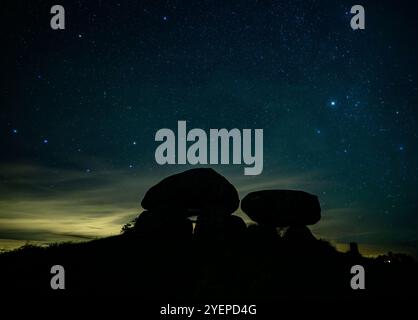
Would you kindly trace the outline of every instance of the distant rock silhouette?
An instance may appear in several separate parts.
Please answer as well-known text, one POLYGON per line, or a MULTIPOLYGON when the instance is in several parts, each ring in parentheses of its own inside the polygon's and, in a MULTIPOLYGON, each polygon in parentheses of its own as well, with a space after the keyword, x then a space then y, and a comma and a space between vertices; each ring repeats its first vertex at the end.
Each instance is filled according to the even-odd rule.
POLYGON ((260 224, 272 225, 276 227, 299 226, 311 225, 317 223, 321 217, 321 209, 317 196, 302 191, 288 190, 265 190, 250 193, 243 198, 241 202, 241 208, 252 220, 260 224))
POLYGON ((239 200, 238 193, 235 187, 225 178, 212 169, 208 168, 197 168, 167 177, 149 189, 145 195, 141 203, 142 207, 151 211, 186 217, 195 216, 202 214, 216 214, 225 215, 233 213, 239 207, 239 200))
POLYGON ((353 258, 360 258, 361 256, 361 255, 358 248, 358 244, 355 242, 350 242, 349 247, 349 251, 347 253, 353 258))

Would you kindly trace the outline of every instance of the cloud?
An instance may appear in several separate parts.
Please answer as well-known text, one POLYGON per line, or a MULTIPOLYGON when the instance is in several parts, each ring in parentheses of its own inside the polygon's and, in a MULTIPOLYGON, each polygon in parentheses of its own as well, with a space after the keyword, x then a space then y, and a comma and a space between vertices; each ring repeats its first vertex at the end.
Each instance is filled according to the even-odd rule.
MULTIPOLYGON (((142 174, 135 171, 109 170, 104 169, 87 173, 80 165, 72 165, 73 169, 57 169, 27 163, 25 164, 0 164, 1 179, 4 183, 0 187, 0 239, 37 242, 73 241, 105 236, 119 233, 122 226, 142 211, 140 201, 147 190, 164 176, 187 169, 175 167, 170 170, 158 170, 158 175, 151 171, 146 174, 142 174)), ((231 180, 238 188, 242 195, 254 190, 266 188, 288 187, 303 188, 312 183, 314 177, 298 175, 272 179, 261 178, 255 179, 234 175, 231 180)), ((252 221, 239 209, 236 214, 244 218, 248 224, 252 221)))
POLYGON ((117 170, 94 172, 88 173, 78 169, 63 169, 57 170, 40 166, 24 164, 3 165, 1 167, 1 176, 3 183, 0 187, 0 238, 5 239, 33 241, 64 241, 84 238, 87 239, 119 233, 121 226, 130 220, 141 211, 140 200, 153 180, 137 174, 130 174, 117 170))
MULTIPOLYGON (((88 173, 77 165, 70 169, 57 169, 30 164, 1 164, 0 168, 2 185, 0 183, 0 249, 21 245, 26 242, 39 243, 87 240, 119 233, 122 226, 141 212, 140 201, 147 190, 164 177, 188 169, 184 167, 163 168, 156 173, 151 170, 142 172, 103 169, 88 173)), ((390 232, 379 219, 374 220, 369 217, 376 217, 359 204, 346 207, 335 206, 339 200, 325 192, 334 188, 335 184, 332 180, 320 179, 327 176, 319 173, 300 174, 283 174, 278 177, 265 175, 254 177, 231 173, 223 172, 238 189, 241 198, 251 191, 277 188, 305 190, 319 195, 323 209, 323 220, 311 228, 318 237, 330 240, 338 246, 354 241, 366 246, 382 249, 382 246, 390 247, 396 244, 401 245, 403 238, 390 232)), ((242 217, 247 224, 252 220, 239 209, 236 214, 242 217)))

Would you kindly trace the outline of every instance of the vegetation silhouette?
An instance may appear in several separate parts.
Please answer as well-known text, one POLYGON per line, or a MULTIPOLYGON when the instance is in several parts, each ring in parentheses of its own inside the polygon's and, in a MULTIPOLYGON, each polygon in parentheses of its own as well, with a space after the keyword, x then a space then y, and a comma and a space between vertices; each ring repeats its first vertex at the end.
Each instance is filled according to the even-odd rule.
POLYGON ((12 251, 0 254, 0 281, 3 292, 19 294, 23 292, 50 295, 133 295, 147 299, 184 299, 201 300, 211 298, 249 299, 264 300, 301 298, 324 299, 371 299, 383 297, 415 297, 415 289, 418 282, 417 263, 408 255, 391 253, 377 258, 367 258, 360 255, 356 244, 351 244, 351 250, 346 253, 339 252, 326 241, 314 237, 307 225, 316 224, 321 219, 321 208, 317 197, 302 191, 286 190, 267 190, 250 193, 241 200, 241 209, 257 223, 247 226, 241 218, 233 214, 239 206, 238 192, 232 184, 212 169, 198 168, 168 177, 150 189, 142 200, 142 206, 145 210, 132 221, 123 226, 121 234, 88 242, 53 244, 45 248, 28 245, 12 251), (359 263, 366 269, 366 290, 352 290, 350 286, 350 268, 359 263), (52 290, 50 286, 50 268, 57 263, 65 267, 66 290, 52 290), (277 228, 285 232, 281 236, 277 228))

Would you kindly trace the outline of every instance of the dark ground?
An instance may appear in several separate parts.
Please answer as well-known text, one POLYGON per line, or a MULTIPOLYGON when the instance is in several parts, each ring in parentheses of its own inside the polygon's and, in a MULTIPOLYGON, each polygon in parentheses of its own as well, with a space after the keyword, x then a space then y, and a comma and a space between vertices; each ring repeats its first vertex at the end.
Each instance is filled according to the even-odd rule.
POLYGON ((13 294, 69 295, 131 295, 148 299, 164 301, 169 299, 202 301, 206 299, 267 300, 302 298, 320 300, 348 299, 415 298, 418 281, 418 264, 406 255, 394 255, 375 258, 366 258, 348 253, 339 253, 325 241, 317 240, 301 243, 284 240, 274 233, 267 232, 260 227, 254 226, 230 236, 209 239, 186 233, 181 235, 174 232, 155 233, 130 231, 120 235, 82 243, 67 243, 52 245, 47 248, 28 246, 0 255, 0 280, 2 293, 13 294), (350 267, 358 263, 365 268, 366 290, 352 290, 350 286, 350 267), (64 266, 66 289, 55 291, 50 288, 51 267, 57 264, 64 266))

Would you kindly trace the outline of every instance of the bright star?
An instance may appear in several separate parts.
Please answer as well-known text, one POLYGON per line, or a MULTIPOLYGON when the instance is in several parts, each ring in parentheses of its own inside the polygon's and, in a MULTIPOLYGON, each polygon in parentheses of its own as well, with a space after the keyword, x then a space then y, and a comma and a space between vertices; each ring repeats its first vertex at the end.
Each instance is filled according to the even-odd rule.
POLYGON ((136 145, 137 144, 136 141, 132 141, 134 142, 131 144, 136 145))
POLYGON ((334 101, 332 101, 330 102, 331 106, 335 106, 336 104, 336 102, 334 101))
POLYGON ((12 131, 15 135, 16 133, 17 135, 18 131, 17 129, 13 129, 12 131))
POLYGON ((168 19, 168 17, 167 16, 163 16, 162 20, 163 19, 165 21, 169 20, 168 19))
POLYGON ((48 144, 49 141, 46 139, 44 139, 43 142, 44 144, 48 144))

